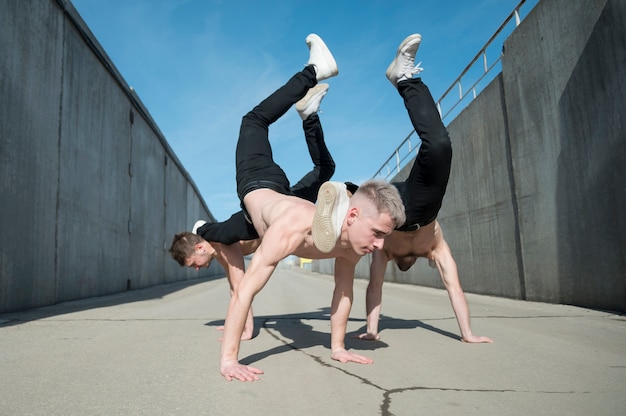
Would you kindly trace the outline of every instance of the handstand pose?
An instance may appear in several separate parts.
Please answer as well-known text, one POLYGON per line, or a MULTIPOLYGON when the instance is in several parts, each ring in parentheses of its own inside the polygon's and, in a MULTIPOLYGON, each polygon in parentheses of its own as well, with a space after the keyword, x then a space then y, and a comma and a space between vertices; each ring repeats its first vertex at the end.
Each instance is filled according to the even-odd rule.
MULTIPOLYGON (((183 233, 176 237, 188 239, 191 244, 183 245, 179 244, 171 246, 170 251, 173 257, 181 260, 181 265, 185 266, 186 259, 197 253, 198 262, 204 266, 199 266, 190 261, 189 267, 197 268, 208 267, 214 258, 224 269, 232 293, 236 288, 245 273, 244 256, 254 253, 260 242, 259 235, 251 224, 246 221, 243 211, 239 211, 223 222, 211 223, 201 220, 197 221, 192 230, 193 236, 183 233), (174 250, 186 250, 175 254, 174 250)), ((321 103, 329 88, 329 84, 321 83, 311 88, 304 97, 296 103, 296 109, 303 121, 303 129, 310 156, 314 166, 297 184, 291 187, 291 193, 314 203, 321 185, 332 177, 335 169, 335 164, 325 142, 321 122, 317 113, 321 103)), ((241 339, 248 340, 253 337, 254 329, 252 307, 248 314, 241 339)), ((223 326, 217 328, 223 331, 223 326)))
MULTIPOLYGON (((261 240, 246 272, 231 298, 225 322, 220 371, 226 380, 255 381, 262 370, 238 363, 240 341, 247 315, 254 297, 268 281, 278 262, 291 254, 307 258, 335 258, 335 287, 331 304, 331 358, 343 362, 372 363, 371 359, 346 351, 344 343, 346 325, 352 303, 354 269, 360 257, 383 247, 385 237, 398 225, 404 223, 404 208, 396 188, 385 181, 369 181, 363 184, 352 198, 348 199, 345 184, 327 182, 320 188, 317 207, 311 202, 293 195, 285 174, 273 160, 268 138, 268 128, 319 81, 336 75, 338 71, 334 58, 324 43, 317 35, 311 34, 306 38, 311 52, 307 66, 257 106, 243 118, 236 153, 237 189, 245 215, 253 225, 261 240)), ((195 255, 183 260, 187 266, 203 267, 195 255)))
POLYGON ((382 299, 382 287, 387 263, 393 260, 403 272, 408 270, 420 256, 427 258, 432 266, 437 268, 449 296, 460 329, 462 341, 470 343, 492 343, 491 338, 473 335, 470 326, 469 308, 460 283, 456 264, 436 218, 441 207, 449 178, 452 152, 449 136, 428 88, 420 78, 412 78, 423 69, 413 63, 421 40, 419 33, 408 37, 400 44, 395 58, 387 69, 386 75, 402 97, 412 123, 422 143, 408 178, 402 183, 394 183, 400 192, 405 206, 406 222, 394 230, 386 240, 383 250, 373 252, 370 270, 370 278, 366 295, 367 332, 357 336, 363 339, 379 339, 378 325, 382 299))

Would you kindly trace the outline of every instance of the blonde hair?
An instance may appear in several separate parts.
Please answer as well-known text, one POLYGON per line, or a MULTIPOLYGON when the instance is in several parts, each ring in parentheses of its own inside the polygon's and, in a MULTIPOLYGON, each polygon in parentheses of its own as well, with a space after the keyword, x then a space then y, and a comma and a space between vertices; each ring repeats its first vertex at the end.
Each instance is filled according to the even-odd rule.
POLYGON ((362 198, 372 203, 378 213, 388 213, 394 223, 394 228, 401 226, 406 221, 405 209, 398 191, 396 187, 387 181, 377 180, 372 179, 367 181, 360 185, 351 200, 357 201, 362 198))

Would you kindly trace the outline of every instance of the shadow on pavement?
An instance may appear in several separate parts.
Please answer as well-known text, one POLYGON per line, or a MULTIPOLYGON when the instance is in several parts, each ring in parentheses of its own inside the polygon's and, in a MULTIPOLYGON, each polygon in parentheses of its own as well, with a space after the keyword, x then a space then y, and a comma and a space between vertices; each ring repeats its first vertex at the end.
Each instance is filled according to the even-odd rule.
POLYGON ((53 305, 30 309, 22 311, 0 314, 0 327, 19 325, 28 322, 60 315, 78 312, 91 309, 109 307, 129 303, 162 298, 170 294, 198 284, 213 280, 225 278, 224 276, 213 276, 213 277, 193 279, 170 283, 101 296, 70 301, 63 302, 53 305))
MULTIPOLYGON (((257 316, 253 319, 255 327, 253 338, 257 337, 262 329, 267 331, 270 335, 283 344, 266 351, 260 352, 241 359, 240 363, 250 365, 270 356, 294 350, 302 351, 315 346, 321 346, 330 351, 330 326, 327 331, 318 331, 304 321, 330 321, 330 308, 326 307, 311 312, 295 313, 281 315, 257 316)), ((461 339, 459 335, 443 330, 419 320, 410 320, 395 318, 382 315, 379 327, 380 333, 387 329, 414 329, 421 328, 457 340, 461 339)), ((363 325, 359 330, 346 334, 345 345, 348 350, 354 349, 358 351, 370 351, 389 347, 383 340, 363 340, 352 337, 365 331, 367 325, 363 325)), ((224 320, 209 321, 204 325, 217 327, 224 325, 224 320)), ((365 322, 364 319, 351 319, 350 322, 365 322)))

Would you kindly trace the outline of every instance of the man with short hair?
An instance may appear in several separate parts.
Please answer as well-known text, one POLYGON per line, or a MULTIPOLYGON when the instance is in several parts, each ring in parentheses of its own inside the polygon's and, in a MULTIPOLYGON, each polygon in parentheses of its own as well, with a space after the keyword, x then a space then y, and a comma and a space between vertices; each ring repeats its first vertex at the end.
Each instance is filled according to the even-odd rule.
MULTIPOLYGON (((244 256, 254 253, 260 243, 259 236, 253 225, 247 222, 241 210, 224 222, 208 223, 200 219, 194 225, 192 231, 196 236, 181 234, 179 238, 185 238, 189 239, 190 244, 179 244, 171 248, 170 253, 184 267, 187 257, 192 255, 195 250, 199 250, 207 255, 209 264, 214 259, 223 267, 230 287, 231 295, 243 277, 245 271, 244 256), (177 253, 176 249, 185 250, 177 253)), ((296 103, 295 107, 301 119, 306 142, 313 165, 313 169, 303 176, 291 189, 292 194, 315 203, 319 189, 322 184, 331 178, 335 169, 335 163, 325 143, 323 130, 318 113, 322 100, 328 92, 329 85, 325 83, 319 83, 308 90, 307 94, 296 103)), ((248 314, 241 339, 248 340, 253 337, 254 329, 252 307, 248 314)))
MULTIPOLYGON (((292 194, 285 173, 273 160, 268 138, 268 128, 320 81, 337 75, 338 69, 332 54, 320 37, 312 33, 306 40, 310 50, 309 61, 305 68, 258 105, 243 118, 236 153, 237 189, 245 216, 262 239, 241 281, 231 297, 224 328, 220 370, 226 380, 255 381, 262 372, 259 368, 239 364, 238 357, 241 336, 253 298, 267 282, 279 261, 291 254, 307 258, 335 258, 335 286, 331 306, 331 358, 343 362, 372 363, 371 359, 346 351, 344 342, 346 326, 352 303, 354 269, 361 256, 382 249, 385 239, 393 229, 404 222, 404 208, 396 188, 385 181, 368 181, 349 199, 343 183, 327 182, 319 189, 317 206, 292 194)), ((206 252, 197 251, 184 260, 186 265, 192 267, 204 267, 208 264, 206 252)))
POLYGON ((420 34, 413 34, 404 39, 397 51, 396 56, 387 69, 386 75, 402 97, 412 123, 422 142, 408 178, 402 183, 394 183, 401 193, 406 212, 406 222, 392 232, 386 241, 383 249, 372 253, 372 262, 370 266, 370 279, 366 295, 367 332, 356 336, 362 339, 379 339, 378 326, 382 300, 382 288, 387 262, 394 261, 402 271, 408 270, 419 257, 427 258, 432 266, 437 268, 449 296, 460 329, 462 341, 470 343, 492 343, 491 338, 473 335, 470 326, 469 308, 460 283, 456 264, 436 217, 442 205, 450 173, 452 150, 449 136, 428 88, 420 78, 412 78, 423 70, 419 64, 415 65, 415 56, 421 41, 420 34))

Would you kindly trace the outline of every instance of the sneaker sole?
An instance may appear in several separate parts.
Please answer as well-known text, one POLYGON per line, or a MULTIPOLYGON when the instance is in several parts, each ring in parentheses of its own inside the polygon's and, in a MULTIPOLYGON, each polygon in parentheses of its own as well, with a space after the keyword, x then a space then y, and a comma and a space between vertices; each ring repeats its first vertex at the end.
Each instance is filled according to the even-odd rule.
POLYGON ((296 110, 301 113, 305 113, 310 106, 306 105, 314 101, 313 99, 319 95, 324 95, 328 92, 329 85, 322 83, 323 84, 318 84, 309 90, 305 96, 300 100, 296 104, 296 110))
POLYGON ((192 229, 192 233, 195 234, 197 234, 197 230, 207 223, 206 221, 202 220, 197 220, 192 229))
POLYGON ((337 189, 331 182, 326 182, 320 188, 317 201, 315 214, 313 218, 312 227, 312 235, 314 244, 318 250, 324 253, 328 253, 335 247, 337 239, 332 219, 332 215, 338 199, 337 189))

